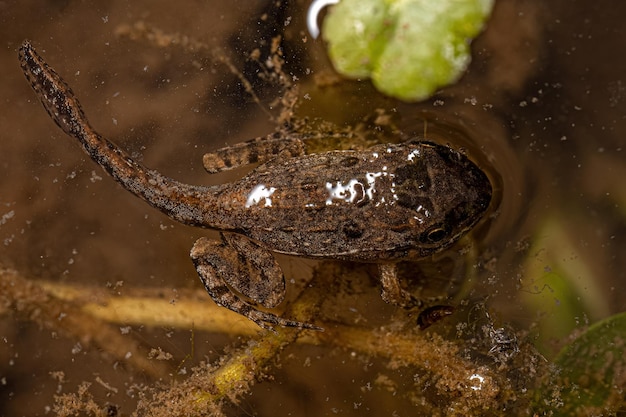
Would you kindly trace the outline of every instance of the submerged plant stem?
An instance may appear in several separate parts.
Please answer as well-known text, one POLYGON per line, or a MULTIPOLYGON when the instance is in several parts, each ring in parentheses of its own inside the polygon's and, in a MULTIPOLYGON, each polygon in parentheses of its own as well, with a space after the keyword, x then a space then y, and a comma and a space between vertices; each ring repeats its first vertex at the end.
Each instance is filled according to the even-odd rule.
MULTIPOLYGON (((204 364, 196 368, 191 376, 169 388, 155 392, 151 400, 139 405, 155 415, 170 410, 171 404, 178 404, 182 414, 193 409, 212 406, 218 407, 222 400, 239 396, 264 374, 270 364, 285 347, 292 343, 325 344, 366 355, 387 358, 391 369, 407 367, 420 369, 422 374, 430 375, 438 395, 451 401, 475 409, 494 407, 505 398, 516 396, 505 374, 496 372, 490 367, 477 365, 460 354, 460 348, 457 342, 446 340, 434 333, 421 331, 400 332, 396 330, 363 328, 345 324, 317 322, 325 331, 299 331, 295 329, 278 327, 276 333, 266 332, 225 356, 218 364, 204 364)), ((240 336, 252 336, 259 333, 257 327, 237 315, 217 306, 205 298, 197 300, 191 295, 180 291, 177 296, 163 298, 163 290, 152 290, 124 288, 125 296, 114 296, 108 291, 100 292, 89 287, 71 286, 50 282, 30 283, 20 278, 20 286, 28 288, 29 293, 75 308, 73 315, 84 324, 71 326, 81 331, 75 336, 89 339, 97 338, 102 325, 92 325, 98 323, 112 327, 109 323, 139 324, 148 326, 187 329, 240 336)), ((318 303, 329 293, 328 279, 342 273, 337 263, 323 263, 316 269, 314 280, 316 287, 306 289, 285 313, 298 320, 309 321, 314 318, 318 303)), ((119 350, 125 352, 132 348, 132 339, 127 337, 118 341, 119 350)), ((14 276, 5 272, 1 281, 6 287, 14 276)), ((56 317, 50 307, 45 316, 56 317)), ((143 366, 150 369, 156 366, 155 361, 143 366)), ((12 294, 3 290, 5 297, 12 294)), ((50 306, 50 300, 42 304, 50 306)))
POLYGON ((77 303, 67 299, 60 298, 46 290, 43 286, 22 276, 16 271, 8 269, 0 269, 0 313, 6 313, 10 312, 18 318, 25 321, 31 321, 49 330, 56 331, 78 341, 85 347, 92 346, 111 354, 115 360, 129 365, 154 379, 168 378, 169 370, 165 364, 149 360, 145 348, 132 338, 121 334, 119 328, 96 316, 89 314, 85 314, 85 310, 77 303))

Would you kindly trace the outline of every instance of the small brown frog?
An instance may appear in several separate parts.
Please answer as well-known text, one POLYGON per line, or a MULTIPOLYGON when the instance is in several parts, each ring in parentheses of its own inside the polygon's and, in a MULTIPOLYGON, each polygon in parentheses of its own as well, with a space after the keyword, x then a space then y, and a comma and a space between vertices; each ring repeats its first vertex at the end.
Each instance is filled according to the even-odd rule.
POLYGON ((188 225, 221 230, 221 242, 200 237, 191 250, 191 257, 206 289, 216 303, 245 316, 267 330, 274 325, 319 329, 316 325, 289 320, 257 309, 255 303, 269 309, 277 305, 284 299, 285 287, 283 274, 271 252, 315 258, 326 258, 375 263, 379 265, 384 300, 407 307, 417 306, 421 303, 400 287, 396 274, 395 262, 419 259, 449 247, 478 222, 490 204, 492 189, 487 176, 464 155, 449 147, 427 142, 412 141, 401 144, 384 144, 360 151, 334 151, 307 155, 304 141, 296 137, 270 136, 219 150, 204 157, 204 165, 211 173, 251 163, 262 164, 237 182, 207 187, 183 184, 144 167, 91 127, 71 89, 26 40, 19 50, 19 59, 25 75, 50 116, 65 133, 78 140, 88 155, 125 188, 175 220, 188 225))

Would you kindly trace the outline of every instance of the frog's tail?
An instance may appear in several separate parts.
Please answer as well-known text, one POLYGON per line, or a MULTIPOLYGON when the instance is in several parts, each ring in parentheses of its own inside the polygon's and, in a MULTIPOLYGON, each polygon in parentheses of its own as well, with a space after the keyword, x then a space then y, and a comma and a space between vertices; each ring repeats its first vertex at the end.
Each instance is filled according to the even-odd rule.
POLYGON ((208 215, 216 205, 215 194, 220 187, 204 187, 184 184, 162 175, 156 171, 148 169, 134 160, 116 145, 100 135, 91 127, 77 99, 71 89, 65 82, 43 59, 34 49, 29 41, 25 41, 19 49, 19 60, 24 73, 49 115, 65 133, 79 140, 86 153, 116 180, 132 193, 140 197, 172 218, 182 223, 198 226, 229 228, 225 225, 209 223, 209 219, 213 219, 215 215, 208 215))

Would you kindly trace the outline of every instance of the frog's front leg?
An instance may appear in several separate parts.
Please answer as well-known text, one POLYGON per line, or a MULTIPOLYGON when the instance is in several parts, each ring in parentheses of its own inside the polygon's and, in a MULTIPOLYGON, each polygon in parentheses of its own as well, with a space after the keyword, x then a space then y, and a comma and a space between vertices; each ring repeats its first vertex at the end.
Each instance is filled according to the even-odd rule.
POLYGON ((320 328, 311 324, 288 320, 267 312, 260 311, 253 304, 258 304, 266 308, 272 308, 279 304, 284 299, 285 291, 284 277, 280 267, 270 252, 244 236, 231 233, 221 233, 221 242, 205 238, 199 239, 194 245, 190 254, 200 278, 212 299, 218 304, 244 316, 253 321, 262 328, 273 330, 272 325, 320 330, 320 328))
POLYGON ((382 292, 381 297, 385 302, 406 308, 421 307, 423 303, 418 299, 413 296, 407 291, 401 287, 397 274, 397 265, 394 263, 381 263, 379 266, 380 281, 382 286, 382 292))
POLYGON ((255 163, 263 163, 278 157, 282 157, 287 158, 300 156, 305 154, 305 147, 304 143, 300 138, 292 136, 285 137, 277 133, 265 137, 261 137, 216 150, 203 156, 203 164, 206 171, 210 173, 215 173, 236 168, 242 166, 255 163))

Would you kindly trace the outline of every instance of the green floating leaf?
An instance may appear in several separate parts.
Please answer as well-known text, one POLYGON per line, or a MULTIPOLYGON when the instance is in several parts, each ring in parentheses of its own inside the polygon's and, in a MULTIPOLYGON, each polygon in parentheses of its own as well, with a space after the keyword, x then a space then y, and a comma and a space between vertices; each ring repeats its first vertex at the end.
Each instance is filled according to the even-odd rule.
POLYGON ((624 411, 626 404, 626 313, 621 313, 593 325, 588 330, 560 352, 555 361, 555 369, 552 376, 537 393, 536 410, 542 410, 540 415, 565 416, 615 415, 618 410, 624 411))
POLYGON ((381 92, 407 101, 422 100, 433 94, 436 89, 457 80, 470 62, 469 43, 481 30, 493 6, 493 0, 342 0, 332 8, 323 25, 323 35, 329 46, 329 55, 337 71, 350 78, 371 78, 374 84, 381 92))

